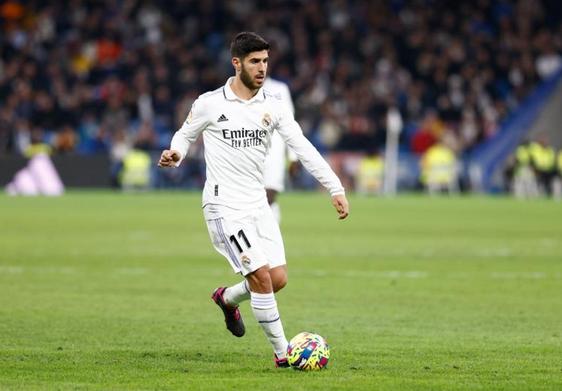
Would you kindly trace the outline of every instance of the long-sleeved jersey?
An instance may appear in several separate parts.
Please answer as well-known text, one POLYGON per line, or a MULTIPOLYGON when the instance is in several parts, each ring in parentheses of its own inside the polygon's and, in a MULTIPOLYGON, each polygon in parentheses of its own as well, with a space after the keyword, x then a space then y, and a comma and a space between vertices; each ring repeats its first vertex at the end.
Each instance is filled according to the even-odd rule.
POLYGON ((206 167, 206 181, 203 193, 203 205, 216 204, 239 210, 256 208, 267 202, 263 179, 264 162, 269 149, 273 132, 277 131, 304 166, 332 195, 343 194, 344 190, 340 180, 315 148, 305 137, 292 112, 288 111, 280 96, 269 94, 266 89, 261 88, 251 100, 244 100, 236 96, 230 86, 233 78, 230 78, 224 86, 214 91, 203 94, 194 102, 185 122, 172 138, 171 149, 182 154, 178 166, 186 155, 191 144, 203 133, 206 167))

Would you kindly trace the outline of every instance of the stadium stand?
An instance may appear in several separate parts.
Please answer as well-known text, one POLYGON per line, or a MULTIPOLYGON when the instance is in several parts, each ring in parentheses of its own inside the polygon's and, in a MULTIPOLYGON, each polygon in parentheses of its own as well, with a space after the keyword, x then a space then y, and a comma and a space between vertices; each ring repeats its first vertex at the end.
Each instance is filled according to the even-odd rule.
MULTIPOLYGON (((355 0, 313 1, 249 0, 237 2, 170 0, 165 2, 126 0, 122 1, 5 1, 0 4, 0 155, 29 155, 40 149, 56 154, 108 154, 116 170, 130 148, 155 151, 167 146, 172 133, 184 119, 193 100, 202 92, 218 87, 230 73, 228 43, 236 31, 251 30, 262 33, 276 45, 271 69, 275 77, 288 83, 294 96, 297 118, 311 141, 323 152, 351 151, 359 153, 383 148, 385 140, 385 117, 389 107, 398 107, 406 125, 401 137, 401 151, 418 158, 435 143, 444 142, 458 157, 469 156, 497 134, 501 124, 541 82, 553 76, 562 64, 562 27, 558 2, 551 0, 483 0, 471 2, 441 1, 400 1, 376 2, 355 0)), ((201 183, 192 179, 159 179, 159 183, 201 183)))

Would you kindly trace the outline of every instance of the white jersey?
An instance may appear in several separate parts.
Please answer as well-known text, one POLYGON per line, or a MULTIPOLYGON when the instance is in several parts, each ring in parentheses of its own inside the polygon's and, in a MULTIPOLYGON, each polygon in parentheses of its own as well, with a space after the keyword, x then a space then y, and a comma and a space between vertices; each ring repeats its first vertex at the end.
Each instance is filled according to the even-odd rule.
POLYGON ((214 91, 203 94, 194 102, 186 120, 180 129, 174 134, 170 148, 182 154, 178 166, 187 153, 190 146, 202 132, 205 147, 206 181, 203 193, 203 206, 210 204, 223 205, 237 210, 252 209, 267 204, 263 178, 264 164, 270 145, 273 132, 277 131, 286 143, 295 153, 304 166, 332 195, 343 194, 344 189, 339 179, 319 153, 303 134, 292 113, 286 109, 279 96, 272 95, 262 88, 249 100, 244 100, 236 96, 230 86, 234 78, 230 78, 224 86, 214 91))
MULTIPOLYGON (((278 132, 274 132, 271 141, 271 147, 265 161, 264 176, 264 184, 266 189, 271 189, 280 192, 284 191, 285 185, 286 162, 287 158, 291 161, 296 161, 297 157, 286 145, 278 132)), ((264 83, 264 87, 267 92, 279 98, 282 103, 286 105, 287 110, 294 114, 294 108, 289 88, 286 83, 268 77, 264 83)))
POLYGON ((286 110, 294 114, 294 106, 292 101, 291 94, 289 88, 287 84, 281 81, 267 77, 264 84, 264 88, 266 92, 272 95, 286 106, 286 110))

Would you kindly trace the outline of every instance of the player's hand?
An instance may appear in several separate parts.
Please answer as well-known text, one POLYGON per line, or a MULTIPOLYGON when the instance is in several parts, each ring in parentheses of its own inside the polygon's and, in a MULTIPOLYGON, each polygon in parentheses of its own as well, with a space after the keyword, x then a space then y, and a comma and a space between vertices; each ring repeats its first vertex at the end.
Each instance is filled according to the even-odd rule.
POLYGON ((336 209, 338 213, 339 217, 340 220, 345 219, 349 214, 349 204, 345 195, 343 194, 339 194, 341 195, 336 195, 332 197, 332 203, 333 205, 336 209))
POLYGON ((175 164, 180 160, 181 156, 179 152, 174 150, 164 150, 161 155, 158 165, 160 167, 175 167, 175 164))

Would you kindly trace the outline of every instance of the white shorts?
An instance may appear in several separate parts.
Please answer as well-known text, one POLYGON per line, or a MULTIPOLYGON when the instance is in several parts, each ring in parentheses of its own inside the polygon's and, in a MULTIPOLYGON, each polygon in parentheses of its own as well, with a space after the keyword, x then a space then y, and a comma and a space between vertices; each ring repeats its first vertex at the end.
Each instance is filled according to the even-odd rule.
POLYGON ((286 166, 286 145, 282 138, 278 132, 274 132, 271 139, 271 146, 267 156, 266 156, 264 168, 264 187, 267 189, 272 189, 280 192, 284 191, 284 187, 286 166))
POLYGON ((256 209, 248 210, 236 210, 219 205, 207 204, 203 210, 209 233, 214 248, 228 260, 235 273, 240 273, 244 276, 266 265, 272 268, 286 264, 283 241, 278 224, 273 215, 270 208, 267 204, 256 209))

